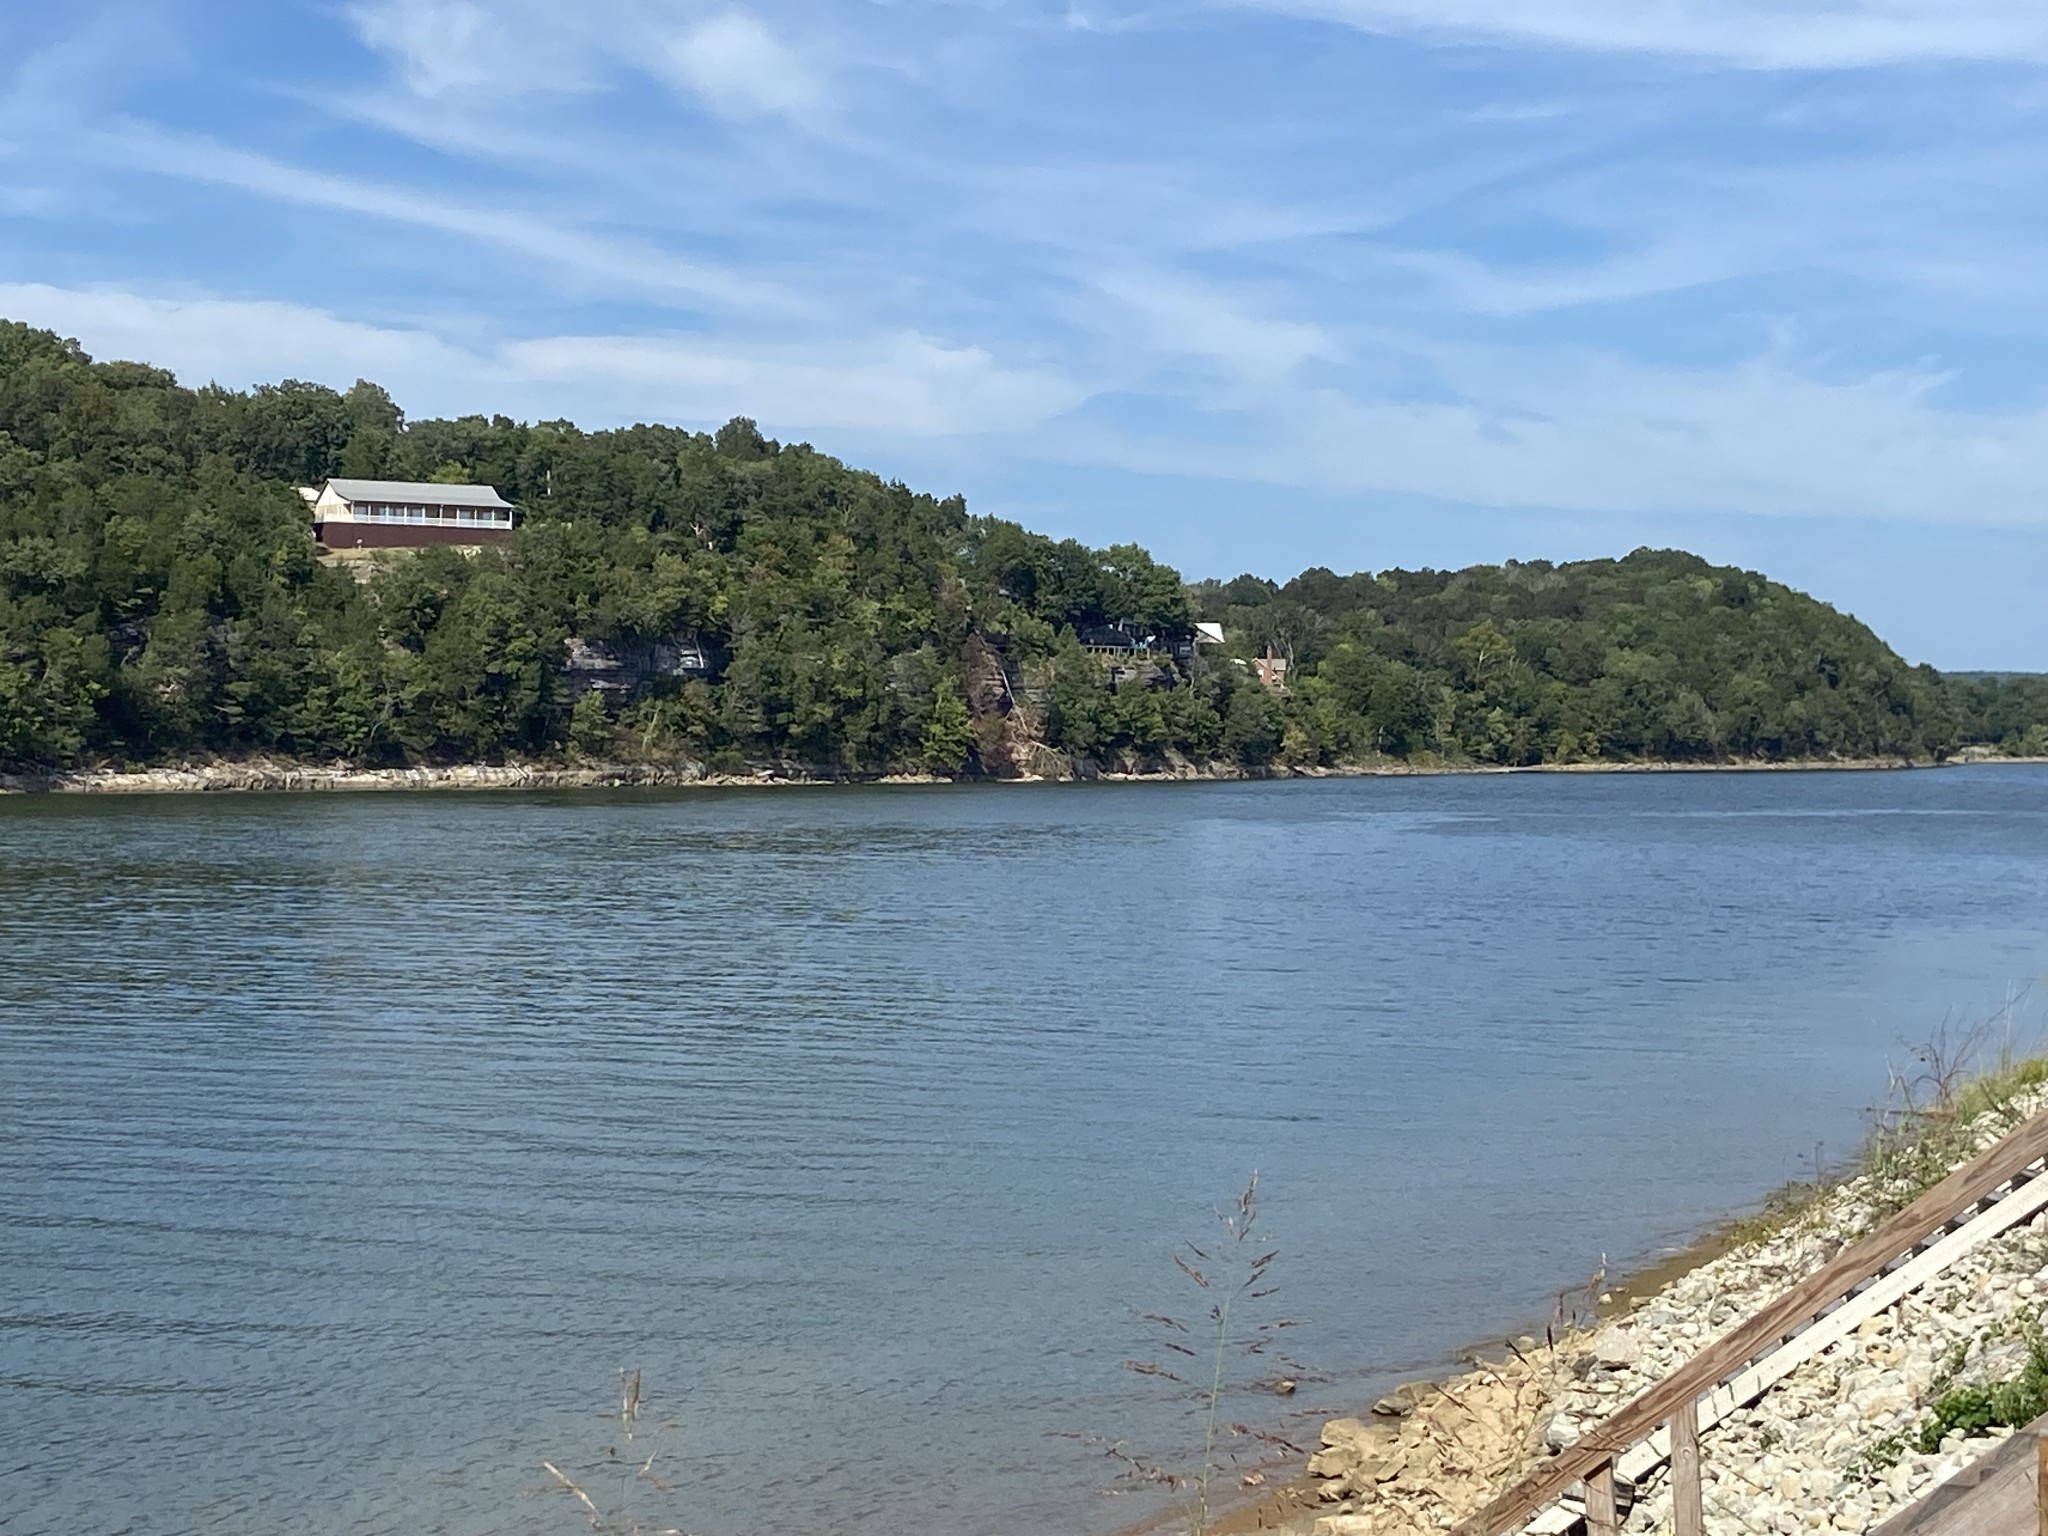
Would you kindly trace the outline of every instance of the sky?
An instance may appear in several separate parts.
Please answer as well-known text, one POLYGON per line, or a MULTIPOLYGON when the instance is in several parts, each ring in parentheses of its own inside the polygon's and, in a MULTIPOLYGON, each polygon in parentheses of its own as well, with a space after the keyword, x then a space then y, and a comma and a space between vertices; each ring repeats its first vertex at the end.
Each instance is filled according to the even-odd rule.
POLYGON ((0 11, 0 314, 74 335, 93 355, 155 361, 189 383, 375 379, 415 417, 482 412, 603 426, 647 419, 703 428, 744 413, 765 431, 1058 536, 1143 543, 1193 577, 1619 555, 1648 543, 1762 570, 1857 614, 1911 659, 1949 668, 2048 670, 2048 390, 2048 7, 2034 0, 337 0, 10 0, 0 11))

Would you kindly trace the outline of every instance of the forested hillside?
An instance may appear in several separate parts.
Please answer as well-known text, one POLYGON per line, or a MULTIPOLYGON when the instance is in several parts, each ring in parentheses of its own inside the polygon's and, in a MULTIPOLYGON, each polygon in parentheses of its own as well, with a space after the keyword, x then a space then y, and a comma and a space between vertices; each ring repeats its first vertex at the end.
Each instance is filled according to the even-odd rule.
POLYGON ((1967 744, 1996 744, 2031 753, 2048 752, 2048 690, 2042 679, 1950 680, 1925 667, 1909 668, 1865 626, 1784 585, 1677 551, 1639 550, 1626 559, 1349 576, 1311 570, 1282 587, 1253 578, 1201 583, 1190 591, 1200 617, 1221 620, 1242 647, 1291 655, 1302 673, 1291 721, 1311 751, 1330 756, 1430 751, 1501 764, 1613 759, 1689 761, 1944 756, 1967 744))
POLYGON ((710 435, 651 425, 606 432, 482 417, 410 422, 376 385, 188 389, 144 364, 96 362, 53 334, 0 324, 0 765, 24 768, 246 754, 381 763, 572 757, 792 765, 819 772, 1054 770, 1077 757, 1141 767, 1167 758, 1307 766, 1392 758, 1490 762, 1944 755, 1971 741, 2040 751, 2048 694, 2027 680, 1952 682, 1906 665, 1861 625, 1785 587, 1679 553, 1640 551, 1621 561, 1340 577, 1314 570, 1281 587, 1247 577, 1189 588, 1140 548, 1057 542, 763 436, 741 419, 710 435), (394 554, 367 566, 322 555, 295 487, 332 476, 489 482, 520 507, 522 524, 509 548, 394 554), (682 642, 703 665, 631 674, 630 686, 589 687, 571 667, 571 639, 618 657, 682 642), (1108 629, 1156 642, 1150 658, 1104 658, 1081 644, 1108 629), (1294 664, 1285 689, 1264 687, 1242 659, 1272 653, 1294 664), (1188 646, 1197 617, 1226 625, 1223 648, 1188 646))

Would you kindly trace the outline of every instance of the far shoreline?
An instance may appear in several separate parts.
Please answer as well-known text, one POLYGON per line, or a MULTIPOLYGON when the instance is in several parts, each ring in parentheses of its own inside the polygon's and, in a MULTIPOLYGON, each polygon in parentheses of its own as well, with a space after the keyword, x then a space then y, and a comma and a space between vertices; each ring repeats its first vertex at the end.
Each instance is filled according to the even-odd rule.
POLYGON ((369 793, 500 790, 549 791, 641 789, 920 786, 987 786, 1265 782, 1343 778, 1688 773, 1869 772, 2048 763, 2048 758, 1966 753, 1940 761, 1884 758, 1776 760, 1593 762, 1512 766, 1448 763, 1378 763, 1259 769, 1182 761, 1154 770, 1111 769, 1081 759, 1067 773, 1027 775, 837 774, 795 765, 764 765, 741 772, 714 771, 701 763, 482 763, 364 769, 341 763, 322 765, 264 758, 222 759, 138 768, 100 767, 0 774, 0 796, 246 793, 369 793))

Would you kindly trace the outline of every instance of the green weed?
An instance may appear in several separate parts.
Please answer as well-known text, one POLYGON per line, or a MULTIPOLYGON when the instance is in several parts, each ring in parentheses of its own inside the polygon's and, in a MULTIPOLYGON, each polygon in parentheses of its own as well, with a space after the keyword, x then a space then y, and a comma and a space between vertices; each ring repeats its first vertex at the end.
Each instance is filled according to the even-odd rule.
POLYGON ((2020 1427, 2048 1412, 2048 1340, 2034 1327, 2026 1333, 2029 1347, 2026 1363, 2016 1376, 2004 1382, 1952 1389, 1939 1398, 1915 1439, 1915 1448, 1925 1455, 1938 1452, 1945 1437, 1958 1431, 1967 1437, 1980 1435, 1995 1427, 2020 1427))

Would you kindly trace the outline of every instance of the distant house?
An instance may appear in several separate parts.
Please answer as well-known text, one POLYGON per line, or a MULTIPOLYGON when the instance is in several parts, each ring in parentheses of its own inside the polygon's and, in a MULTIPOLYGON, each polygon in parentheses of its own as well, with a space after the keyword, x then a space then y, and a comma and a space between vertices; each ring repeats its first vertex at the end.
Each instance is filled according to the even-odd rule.
POLYGON ((1286 691, 1290 663, 1288 658, 1273 655, 1270 649, 1264 656, 1252 659, 1251 667, 1259 682, 1269 689, 1280 692, 1286 691))
POLYGON ((1084 648, 1094 653, 1108 655, 1131 655, 1148 651, 1155 641, 1153 636, 1138 637, 1120 625, 1104 625, 1084 628, 1077 637, 1084 648))
POLYGON ((509 542, 515 509, 490 486, 329 478, 321 488, 300 487, 300 494, 310 505, 316 539, 329 549, 418 547, 433 544, 473 545, 509 542))
POLYGON ((1224 641, 1224 630, 1220 624, 1208 622, 1195 622, 1187 634, 1174 636, 1162 642, 1163 648, 1184 671, 1195 663, 1201 647, 1222 645, 1224 641))

